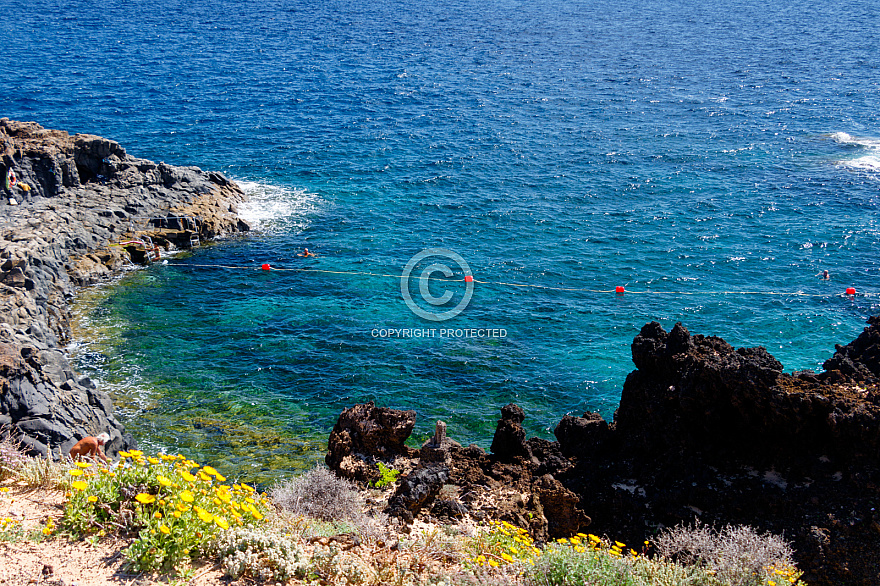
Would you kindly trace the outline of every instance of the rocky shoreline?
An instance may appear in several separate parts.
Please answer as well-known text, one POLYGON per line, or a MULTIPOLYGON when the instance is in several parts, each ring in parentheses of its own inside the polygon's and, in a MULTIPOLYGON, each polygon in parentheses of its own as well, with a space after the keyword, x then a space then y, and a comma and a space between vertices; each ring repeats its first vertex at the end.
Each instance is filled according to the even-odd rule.
POLYGON ((734 348, 719 338, 691 334, 679 323, 668 333, 655 321, 643 327, 631 346, 636 369, 627 377, 614 421, 609 424, 599 415, 565 416, 555 429, 556 442, 527 437, 521 424, 526 415, 516 404, 503 407, 489 453, 474 445, 463 447, 446 435, 442 424, 434 438, 417 450, 405 445, 415 423, 415 411, 397 411, 365 403, 344 410, 331 434, 326 463, 341 476, 365 483, 379 479, 378 461, 404 472, 384 511, 405 525, 420 517, 430 521, 501 519, 528 530, 540 542, 586 530, 636 545, 655 535, 659 529, 697 520, 713 525, 740 524, 783 535, 794 543, 798 563, 809 585, 871 585, 880 583, 880 416, 880 317, 873 317, 862 334, 824 363, 825 372, 783 373, 783 366, 763 348, 734 348))
POLYGON ((75 374, 63 348, 70 338, 70 304, 76 287, 106 279, 135 263, 146 263, 170 251, 199 245, 204 241, 250 229, 237 215, 235 206, 246 199, 242 191, 221 174, 131 157, 119 143, 100 137, 46 129, 33 122, 16 122, 3 117, 0 121, 0 171, 4 180, 0 202, 0 424, 10 429, 34 455, 62 455, 80 438, 106 431, 111 437, 107 451, 112 454, 135 444, 114 416, 112 400, 88 378, 75 374))

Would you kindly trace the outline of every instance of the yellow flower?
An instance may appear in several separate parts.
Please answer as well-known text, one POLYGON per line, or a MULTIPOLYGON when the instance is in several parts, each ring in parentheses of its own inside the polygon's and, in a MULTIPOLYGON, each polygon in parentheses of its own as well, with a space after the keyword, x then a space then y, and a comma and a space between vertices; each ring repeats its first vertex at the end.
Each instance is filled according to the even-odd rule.
POLYGON ((156 477, 158 482, 163 486, 167 487, 172 485, 170 484, 172 484, 171 480, 166 477, 161 475, 157 475, 156 477))
POLYGON ((132 456, 142 456, 143 454, 143 452, 139 450, 130 450, 129 453, 132 456))
POLYGON ((124 451, 119 451, 119 454, 121 458, 131 457, 131 453, 124 451))
POLYGON ((506 553, 502 553, 501 556, 504 560, 511 563, 514 561, 512 557, 508 554, 506 553))
POLYGON ((249 497, 247 497, 246 499, 245 497, 245 502, 246 502, 250 504, 256 504, 256 501, 249 497))
POLYGON ((251 513, 252 516, 257 520, 261 520, 265 517, 257 511, 252 510, 251 513))
POLYGON ((158 511, 156 511, 155 513, 154 511, 153 517, 156 519, 161 519, 162 517, 162 513, 158 511))
POLYGON ((200 507, 195 507, 194 509, 197 513, 201 521, 205 523, 210 523, 213 519, 213 515, 200 507))
POLYGON ((206 482, 210 482, 211 481, 211 477, 202 470, 198 471, 198 478, 206 482))
POLYGON ((92 495, 87 498, 88 502, 93 503, 97 502, 98 498, 97 496, 92 495))
POLYGON ((217 475, 217 472, 213 467, 205 465, 202 469, 206 474, 213 476, 217 475))
POLYGON ((77 490, 84 491, 87 487, 88 486, 87 482, 81 480, 77 480, 77 481, 72 482, 71 486, 75 489, 77 490))
POLYGON ((617 541, 614 541, 615 545, 617 545, 617 547, 621 549, 625 547, 625 544, 621 542, 617 541))
POLYGON ((557 541, 558 543, 563 544, 567 544, 568 542, 569 541, 565 538, 558 538, 557 541))
POLYGON ((160 532, 161 532, 166 535, 171 533, 171 530, 165 525, 160 523, 159 528, 160 532))
POLYGON ((176 519, 179 519, 181 515, 181 512, 179 511, 175 511, 174 510, 173 515, 176 519))
POLYGON ((188 482, 194 482, 197 478, 191 474, 186 470, 181 469, 180 472, 181 477, 188 482))
POLYGON ((217 481, 222 482, 226 480, 226 477, 225 477, 218 473, 215 473, 215 478, 216 476, 217 481))
POLYGON ((9 487, 2 487, 1 489, 0 487, 0 492, 7 493, 10 491, 9 487))
POLYGON ((219 516, 215 516, 214 519, 215 524, 220 527, 220 528, 225 530, 229 528, 229 525, 225 518, 219 516))
POLYGON ((134 498, 139 502, 143 504, 149 504, 155 502, 155 496, 148 494, 144 493, 140 493, 134 498))
POLYGON ((252 487, 244 483, 241 483, 241 487, 249 492, 255 492, 255 489, 252 487))
POLYGON ((160 460, 157 458, 151 456, 146 459, 152 464, 155 465, 160 463, 160 460))
POLYGON ((489 565, 493 567, 498 567, 499 565, 499 564, 496 560, 492 559, 489 559, 488 562, 489 565))
POLYGON ((74 463, 76 464, 75 465, 80 468, 85 469, 92 466, 92 464, 87 462, 84 462, 78 461, 74 463))
POLYGON ((182 503, 179 503, 176 508, 177 508, 177 510, 181 512, 185 512, 189 510, 189 507, 186 505, 182 503))
POLYGON ((188 490, 184 490, 179 495, 181 500, 185 502, 190 503, 194 502, 195 498, 192 492, 188 490))
POLYGON ((72 469, 68 471, 69 474, 73 476, 79 476, 83 475, 83 471, 79 469, 72 469))

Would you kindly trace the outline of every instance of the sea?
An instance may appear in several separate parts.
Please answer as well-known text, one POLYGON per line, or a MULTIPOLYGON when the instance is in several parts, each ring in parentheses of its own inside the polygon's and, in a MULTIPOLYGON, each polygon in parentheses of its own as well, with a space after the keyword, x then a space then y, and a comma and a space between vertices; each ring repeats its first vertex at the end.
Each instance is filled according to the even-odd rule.
POLYGON ((372 2, 293 0, 183 2, 172 0, 1 0, 0 115, 117 140, 134 156, 223 172, 250 196, 238 211, 253 227, 251 234, 204 245, 78 293, 70 352, 76 367, 114 397, 118 416, 146 452, 181 452, 233 476, 267 485, 320 463, 339 412, 359 402, 417 412, 411 446, 420 446, 442 419, 452 439, 489 448, 501 406, 514 402, 524 408, 527 433, 549 439, 562 415, 597 411, 611 421, 632 363, 630 345, 644 324, 656 320, 669 330, 678 321, 695 334, 719 336, 735 347, 765 346, 789 371, 820 370, 835 348, 854 339, 880 307, 880 52, 880 6, 873 0, 806 2, 659 0, 432 0, 372 2))

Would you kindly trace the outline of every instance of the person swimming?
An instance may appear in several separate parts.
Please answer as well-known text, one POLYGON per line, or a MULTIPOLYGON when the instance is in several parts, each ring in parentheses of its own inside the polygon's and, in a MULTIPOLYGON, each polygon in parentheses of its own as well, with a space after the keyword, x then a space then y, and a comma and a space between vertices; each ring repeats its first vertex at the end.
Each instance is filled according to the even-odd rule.
POLYGON ((297 255, 297 256, 306 258, 307 257, 316 257, 317 255, 311 252, 310 252, 308 248, 305 248, 303 253, 297 255))
POLYGON ((817 275, 821 276, 822 280, 830 280, 830 275, 828 270, 825 270, 817 275))

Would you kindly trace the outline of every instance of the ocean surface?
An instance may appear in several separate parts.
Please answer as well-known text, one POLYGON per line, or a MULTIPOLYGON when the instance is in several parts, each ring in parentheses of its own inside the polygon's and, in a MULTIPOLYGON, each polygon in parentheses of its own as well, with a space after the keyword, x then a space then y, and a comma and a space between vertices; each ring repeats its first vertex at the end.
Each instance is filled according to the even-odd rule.
POLYGON ((807 2, 583 1, 237 2, 3 0, 0 115, 117 139, 133 156, 221 171, 241 184, 252 199, 241 211, 255 228, 250 236, 209 245, 79 294, 72 351, 77 366, 114 395, 120 416, 145 450, 181 451, 239 477, 267 483, 321 460, 330 430, 342 408, 364 401, 418 411, 413 446, 427 438, 437 418, 447 421, 452 438, 488 447, 501 406, 514 401, 525 409, 528 432, 549 438, 561 415, 596 410, 611 418, 631 363, 630 342, 644 324, 656 319, 668 329, 680 320, 693 333, 720 336, 736 347, 763 345, 790 370, 819 369, 837 344, 851 341, 880 306, 878 283, 880 230, 880 6, 874 1, 807 2), (409 305, 437 314, 459 307, 459 314, 439 322, 417 316, 409 305), (400 278, 411 259, 429 249, 445 250, 416 257, 405 300, 400 278), (297 257, 307 247, 318 257, 297 257))

